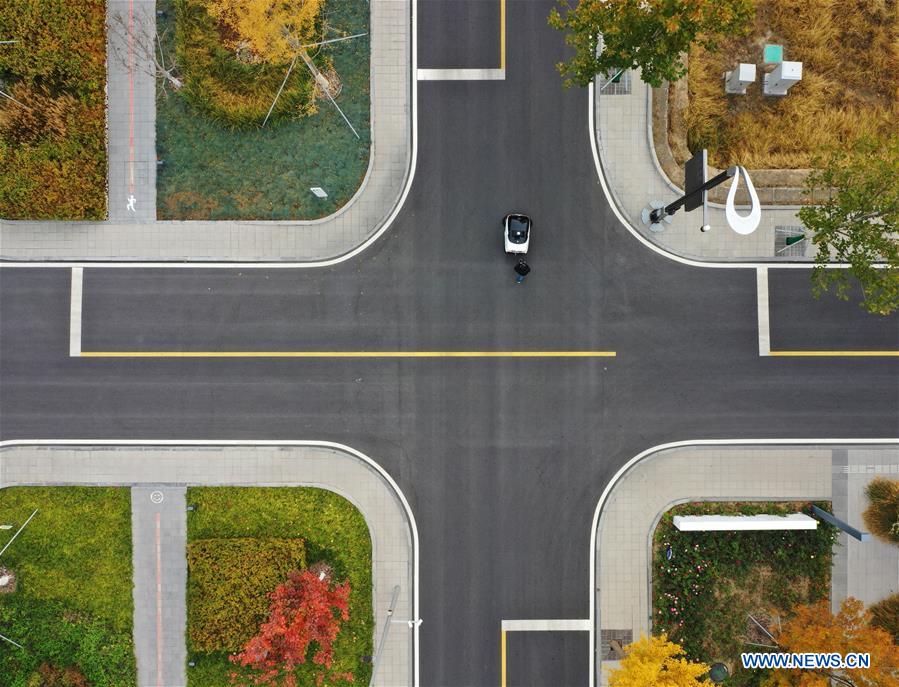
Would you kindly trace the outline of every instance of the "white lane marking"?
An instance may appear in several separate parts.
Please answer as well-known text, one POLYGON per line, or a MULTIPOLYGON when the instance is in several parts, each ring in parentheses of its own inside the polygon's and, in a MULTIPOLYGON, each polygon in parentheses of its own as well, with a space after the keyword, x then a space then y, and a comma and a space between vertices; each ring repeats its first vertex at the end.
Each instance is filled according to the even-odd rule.
POLYGON ((505 69, 498 68, 476 69, 428 69, 425 68, 417 70, 417 80, 424 81, 463 80, 505 80, 505 69))
POLYGON ((82 310, 83 268, 74 266, 71 270, 70 320, 70 349, 69 353, 70 357, 81 357, 82 330, 82 310))
POLYGON ((162 589, 161 581, 162 577, 161 566, 161 515, 158 511, 155 515, 155 537, 156 559, 156 662, 156 687, 163 687, 163 654, 162 589))
POLYGON ((768 271, 767 267, 759 267, 756 272, 757 280, 758 333, 759 353, 760 356, 769 356, 771 351, 770 342, 769 304, 768 271))
POLYGON ((763 439, 723 440, 719 439, 678 441, 658 445, 645 450, 626 462, 615 474, 605 487, 597 504, 591 526, 589 555, 590 561, 588 597, 588 606, 590 610, 589 625, 589 687, 596 687, 596 663, 595 640, 597 616, 596 583, 596 537, 599 519, 604 505, 619 480, 637 463, 649 456, 667 449, 695 446, 788 445, 811 445, 894 444, 899 445, 899 438, 875 439, 844 439, 763 439))
POLYGON ((565 631, 590 631, 590 619, 527 619, 525 620, 502 620, 502 631, 506 632, 515 631, 542 632, 565 631))
MULTIPOLYGON (((331 441, 275 440, 84 440, 17 440, 0 441, 0 449, 19 446, 165 446, 180 447, 199 446, 203 447, 218 446, 269 446, 314 447, 329 448, 347 453, 361 460, 374 469, 394 492, 406 515, 411 532, 413 559, 412 572, 413 576, 412 617, 419 618, 419 575, 420 571, 419 558, 419 538, 416 521, 410 505, 401 489, 388 472, 377 462, 365 454, 349 446, 331 441)), ((420 622, 416 622, 413 632, 413 656, 414 678, 412 687, 420 687, 420 622)), ((417 34, 417 27, 413 25, 413 37, 417 34)), ((4 487, 0 478, 0 488, 4 487)))

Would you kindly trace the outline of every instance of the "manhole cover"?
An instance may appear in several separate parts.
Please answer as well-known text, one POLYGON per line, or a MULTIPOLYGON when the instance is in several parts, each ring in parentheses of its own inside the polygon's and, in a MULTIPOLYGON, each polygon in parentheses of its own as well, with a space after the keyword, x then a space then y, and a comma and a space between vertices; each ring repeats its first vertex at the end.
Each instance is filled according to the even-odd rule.
POLYGON ((163 503, 164 498, 164 494, 160 491, 153 491, 150 495, 150 499, 152 503, 157 504, 163 503))

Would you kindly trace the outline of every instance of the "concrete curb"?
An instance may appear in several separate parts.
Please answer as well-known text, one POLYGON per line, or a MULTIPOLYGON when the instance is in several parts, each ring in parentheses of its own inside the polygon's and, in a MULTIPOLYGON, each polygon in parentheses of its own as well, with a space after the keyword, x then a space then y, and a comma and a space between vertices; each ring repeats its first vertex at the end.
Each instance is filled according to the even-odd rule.
MULTIPOLYGON (((398 575, 405 578, 396 616, 402 621, 419 618, 419 550, 417 526, 409 503, 391 476, 372 459, 349 446, 325 441, 214 441, 17 440, 0 442, 0 488, 22 485, 195 485, 312 486, 329 489, 349 499, 364 515, 372 537, 373 597, 375 619, 374 650, 387 623, 398 623, 385 612, 398 575), (72 452, 83 452, 90 465, 74 464, 72 452), (120 455, 124 450, 142 454, 129 459, 120 455), (291 456, 283 452, 306 450, 309 455, 291 456), (398 534, 405 531, 405 543, 386 534, 398 534), (356 475, 334 463, 342 460, 356 475), (364 483, 366 473, 374 480, 367 488, 364 483), (185 461, 184 454, 195 454, 185 461)), ((386 644, 383 657, 376 674, 376 686, 419 685, 419 623, 407 627, 399 623, 386 644)))

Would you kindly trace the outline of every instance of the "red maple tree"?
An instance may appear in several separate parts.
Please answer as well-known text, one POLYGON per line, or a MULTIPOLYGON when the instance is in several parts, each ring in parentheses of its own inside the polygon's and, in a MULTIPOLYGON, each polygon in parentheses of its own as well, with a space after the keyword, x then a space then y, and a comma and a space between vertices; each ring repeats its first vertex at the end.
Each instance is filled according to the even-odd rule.
MULTIPOLYGON (((333 643, 339 633, 341 621, 349 620, 348 605, 350 587, 348 581, 333 587, 328 566, 314 566, 309 570, 290 572, 287 581, 279 585, 272 594, 268 620, 260 627, 259 633, 247 642, 242 652, 229 658, 233 663, 263 671, 255 680, 256 684, 281 684, 285 687, 296 687, 296 677, 294 670, 297 665, 305 663, 310 643, 316 641, 317 649, 311 658, 314 663, 330 669, 333 659, 333 643)), ((353 680, 351 672, 327 676, 332 678, 353 680)), ((323 671, 316 676, 318 684, 322 683, 326 676, 323 671)))

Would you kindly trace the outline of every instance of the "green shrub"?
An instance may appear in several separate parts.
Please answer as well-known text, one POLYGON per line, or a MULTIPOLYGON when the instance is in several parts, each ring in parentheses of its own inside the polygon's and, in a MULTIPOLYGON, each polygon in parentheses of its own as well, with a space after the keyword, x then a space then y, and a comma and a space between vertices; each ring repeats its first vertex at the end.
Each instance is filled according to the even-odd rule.
POLYGON ((870 502, 869 507, 863 512, 863 519, 868 529, 878 537, 888 542, 899 545, 899 480, 893 480, 886 478, 876 478, 869 483, 865 492, 870 502))
POLYGON ((92 687, 118 687, 135 683, 135 662, 133 642, 130 632, 118 631, 108 622, 86 613, 73 612, 67 605, 57 601, 45 601, 24 596, 20 591, 0 601, 0 626, 3 634, 23 644, 26 650, 15 650, 5 646, 0 652, 0 683, 7 687, 31 687, 35 673, 39 673, 42 664, 48 663, 54 666, 76 666, 92 687))
POLYGON ((102 100, 106 74, 106 0, 41 0, 37 2, 0 2, 0 38, 19 42, 0 47, 0 73, 10 74, 30 84, 39 83, 54 90, 67 89, 78 95, 102 100))
POLYGON ((268 615, 269 595, 287 576, 290 571, 305 567, 306 561, 303 539, 238 539, 205 539, 189 542, 187 551, 189 578, 188 589, 188 632, 192 649, 205 652, 238 651, 255 634, 268 615))
MULTIPOLYGON (((323 561, 332 567, 334 578, 350 582, 349 620, 345 622, 334 644, 333 671, 355 673, 355 684, 368 685, 372 666, 362 658, 374 654, 373 632, 371 539, 365 518, 348 500, 329 490, 308 487, 193 487, 188 489, 188 501, 198 506, 188 517, 188 542, 213 537, 256 537, 263 541, 271 537, 303 537, 305 544, 307 562, 323 561)), ((228 683, 235 670, 243 680, 240 684, 251 684, 253 676, 229 661, 225 653, 212 654, 193 651, 189 658, 197 664, 189 673, 189 687, 222 687, 228 683)), ((297 669, 297 685, 315 685, 315 665, 307 663, 297 669)))
POLYGON ((107 173, 105 103, 106 56, 106 0, 42 0, 38 2, 0 2, 0 38, 19 42, 0 46, 0 75, 25 108, 4 98, 0 99, 0 217, 11 219, 45 219, 80 220, 105 218, 107 173))
POLYGON ((890 596, 873 605, 869 609, 872 615, 871 625, 882 628, 891 634, 895 642, 899 645, 899 593, 890 596))
MULTIPOLYGON (((290 64, 276 65, 261 63, 251 64, 242 62, 236 58, 234 52, 224 47, 218 24, 207 12, 203 0, 177 0, 175 4, 176 16, 175 48, 177 62, 183 71, 185 84, 181 93, 197 111, 221 125, 233 128, 248 128, 260 126, 277 94, 290 64)), ((303 117, 314 113, 317 109, 312 77, 305 65, 298 60, 271 115, 270 122, 278 119, 303 117)), ((331 65, 321 57, 317 66, 324 71, 331 65)))

